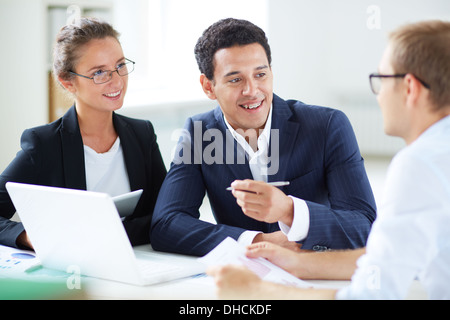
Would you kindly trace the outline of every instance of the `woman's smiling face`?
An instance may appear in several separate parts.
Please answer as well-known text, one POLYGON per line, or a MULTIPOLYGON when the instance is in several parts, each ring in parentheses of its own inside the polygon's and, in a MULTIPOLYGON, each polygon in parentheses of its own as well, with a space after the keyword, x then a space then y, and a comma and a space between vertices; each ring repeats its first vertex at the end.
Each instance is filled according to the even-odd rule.
MULTIPOLYGON (((71 85, 67 89, 74 94, 76 100, 77 108, 92 108, 98 111, 113 111, 122 107, 128 84, 128 76, 119 76, 117 72, 113 72, 111 80, 102 84, 95 84, 93 80, 77 76, 70 81, 71 85)), ((126 62, 120 43, 115 39, 111 37, 101 39, 94 39, 79 49, 78 57, 80 57, 77 62, 74 72, 89 77, 93 77, 96 72, 109 70, 110 71, 116 70, 119 65, 126 62)))

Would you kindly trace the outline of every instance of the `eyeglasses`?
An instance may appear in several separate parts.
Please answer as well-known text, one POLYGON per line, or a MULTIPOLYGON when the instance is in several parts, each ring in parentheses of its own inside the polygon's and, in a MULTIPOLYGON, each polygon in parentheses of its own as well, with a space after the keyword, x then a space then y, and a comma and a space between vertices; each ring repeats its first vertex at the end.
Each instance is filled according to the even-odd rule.
MULTIPOLYGON (((378 95, 381 89, 381 79, 384 78, 404 78, 407 74, 384 75, 376 73, 373 73, 369 75, 370 84, 372 92, 376 95, 378 95)), ((427 83, 415 76, 414 76, 425 88, 430 89, 430 87, 427 83)))
POLYGON ((125 58, 126 62, 120 63, 116 69, 111 71, 107 70, 106 71, 100 70, 94 73, 93 77, 90 77, 86 76, 70 71, 69 70, 70 73, 84 78, 91 79, 96 84, 102 84, 108 82, 112 79, 112 75, 115 71, 120 76, 125 76, 134 71, 134 68, 135 62, 125 58))

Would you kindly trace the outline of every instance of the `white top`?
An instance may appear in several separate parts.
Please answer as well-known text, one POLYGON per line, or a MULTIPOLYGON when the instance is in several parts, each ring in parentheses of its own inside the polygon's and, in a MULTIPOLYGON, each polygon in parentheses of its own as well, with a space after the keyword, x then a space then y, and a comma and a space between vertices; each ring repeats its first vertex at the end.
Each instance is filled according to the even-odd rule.
POLYGON ((130 187, 129 180, 124 160, 122 148, 119 136, 110 150, 105 153, 98 153, 86 145, 84 147, 85 160, 86 176, 87 190, 106 193, 113 197, 119 195, 130 192, 130 187))
MULTIPOLYGON (((247 142, 244 137, 234 130, 224 116, 224 121, 234 138, 246 152, 249 158, 249 166, 254 180, 268 182, 267 174, 268 170, 267 166, 269 162, 268 152, 271 133, 272 112, 273 105, 270 110, 264 130, 259 136, 257 142, 258 150, 255 152, 247 142)), ((289 227, 281 222, 279 222, 280 230, 285 233, 290 241, 300 241, 306 238, 309 230, 309 208, 304 200, 290 196, 294 202, 294 220, 292 226, 289 227)), ((246 231, 239 237, 238 242, 244 245, 250 245, 257 234, 261 232, 257 231, 246 231)))
POLYGON ((389 168, 386 182, 384 198, 380 206, 377 218, 370 233, 367 245, 367 253, 358 260, 358 267, 349 286, 340 290, 337 295, 338 299, 405 299, 412 281, 417 278, 422 284, 430 299, 450 299, 450 115, 435 124, 423 133, 417 140, 397 154, 389 168))

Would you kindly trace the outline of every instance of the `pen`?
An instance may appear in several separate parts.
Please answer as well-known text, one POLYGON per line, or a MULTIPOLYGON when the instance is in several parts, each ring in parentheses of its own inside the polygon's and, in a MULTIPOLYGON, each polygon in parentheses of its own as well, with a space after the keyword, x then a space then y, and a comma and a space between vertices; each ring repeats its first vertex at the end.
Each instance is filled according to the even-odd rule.
MULTIPOLYGON (((281 181, 277 182, 268 182, 268 184, 276 187, 286 186, 290 184, 290 182, 288 181, 281 181)), ((232 191, 233 189, 232 187, 228 187, 226 190, 228 191, 232 191)))

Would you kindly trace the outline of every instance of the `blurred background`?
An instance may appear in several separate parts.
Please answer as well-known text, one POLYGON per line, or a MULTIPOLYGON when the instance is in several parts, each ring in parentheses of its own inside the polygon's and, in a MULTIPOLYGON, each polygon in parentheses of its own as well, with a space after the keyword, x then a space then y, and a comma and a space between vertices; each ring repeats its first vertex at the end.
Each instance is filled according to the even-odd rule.
POLYGON ((377 199, 382 187, 387 166, 393 155, 404 146, 401 139, 384 136, 381 114, 368 84, 368 74, 376 71, 389 31, 402 24, 426 19, 450 20, 450 1, 446 0, 321 0, 315 1, 293 0, 100 0, 0 0, 0 71, 0 172, 6 167, 20 148, 20 134, 27 128, 47 123, 61 116, 72 105, 51 78, 51 49, 56 33, 65 24, 80 16, 94 16, 111 22, 121 34, 121 41, 126 57, 136 62, 136 69, 129 77, 129 87, 122 114, 151 120, 155 127, 166 166, 170 166, 171 154, 176 143, 175 130, 181 128, 188 116, 209 110, 217 105, 215 101, 208 100, 201 89, 193 49, 198 38, 209 25, 222 18, 231 17, 247 19, 262 27, 267 33, 273 54, 274 92, 285 99, 296 99, 307 103, 332 107, 344 111, 352 122, 377 199))

